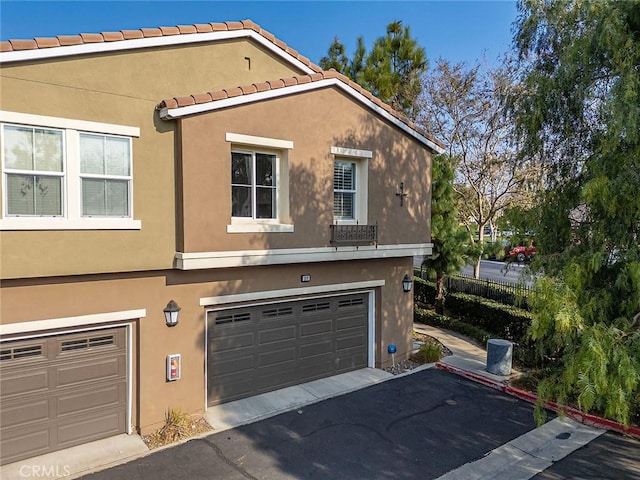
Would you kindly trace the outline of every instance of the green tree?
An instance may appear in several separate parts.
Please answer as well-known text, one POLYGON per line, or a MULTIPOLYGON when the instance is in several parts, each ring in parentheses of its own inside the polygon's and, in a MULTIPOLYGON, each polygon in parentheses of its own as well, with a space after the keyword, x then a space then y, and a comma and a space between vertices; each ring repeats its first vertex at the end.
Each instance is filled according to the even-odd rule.
POLYGON ((352 59, 347 61, 344 45, 336 38, 329 48, 328 55, 320 60, 320 66, 324 69, 333 68, 351 79, 397 110, 404 113, 411 119, 415 119, 418 113, 417 108, 418 99, 422 91, 421 76, 429 69, 425 51, 412 37, 408 26, 402 26, 402 22, 396 21, 388 24, 386 36, 376 39, 370 52, 367 53, 363 38, 359 36, 356 50, 352 59))
POLYGON ((466 228, 458 222, 452 183, 454 178, 454 160, 446 155, 435 155, 432 161, 432 211, 431 234, 433 246, 433 253, 431 257, 424 260, 423 265, 432 273, 436 274, 436 300, 435 309, 437 313, 444 314, 444 279, 446 275, 458 273, 463 265, 469 262, 469 253, 470 235, 466 228))
POLYGON ((547 177, 547 192, 541 206, 541 227, 535 238, 543 253, 540 264, 545 276, 538 281, 538 292, 533 303, 535 317, 531 330, 540 355, 551 362, 554 374, 540 383, 538 413, 542 413, 541 402, 552 399, 564 404, 575 401, 583 411, 595 410, 626 424, 638 406, 640 376, 640 2, 539 0, 522 0, 516 38, 523 70, 522 89, 514 108, 518 115, 518 131, 522 136, 526 152, 544 159, 553 173, 547 177))

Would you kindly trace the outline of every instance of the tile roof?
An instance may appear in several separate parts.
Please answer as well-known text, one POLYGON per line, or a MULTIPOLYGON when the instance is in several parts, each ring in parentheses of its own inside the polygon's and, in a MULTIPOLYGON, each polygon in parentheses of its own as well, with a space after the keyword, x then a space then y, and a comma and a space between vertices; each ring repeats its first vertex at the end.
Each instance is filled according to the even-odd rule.
POLYGON ((38 37, 31 39, 12 39, 0 42, 0 53, 11 52, 36 51, 53 48, 106 43, 122 42, 151 38, 219 32, 245 30, 253 31, 300 62, 315 73, 253 84, 204 93, 194 94, 162 100, 158 106, 159 109, 166 108, 171 109, 186 106, 219 101, 238 96, 245 96, 272 90, 333 78, 337 79, 365 97, 390 115, 443 149, 444 145, 401 114, 350 79, 334 70, 326 71, 258 25, 250 20, 184 25, 95 33, 83 33, 76 35, 61 35, 54 37, 38 37))
POLYGON ((196 34, 226 31, 247 30, 254 31, 314 71, 321 71, 320 67, 314 64, 308 59, 269 32, 263 29, 251 20, 247 20, 187 25, 170 26, 154 28, 143 28, 135 30, 124 30, 112 32, 90 33, 83 33, 76 35, 61 35, 54 37, 38 37, 31 39, 12 39, 0 42, 0 53, 46 49, 50 48, 132 40, 137 40, 146 38, 196 34))
POLYGON ((393 117, 432 142, 438 147, 445 149, 444 144, 425 131, 403 114, 395 110, 389 105, 378 98, 358 84, 347 77, 332 69, 327 71, 321 70, 309 75, 303 75, 240 86, 209 92, 169 98, 161 101, 157 106, 157 110, 172 109, 218 102, 235 97, 251 95, 298 85, 302 85, 329 79, 336 79, 347 85, 393 117))

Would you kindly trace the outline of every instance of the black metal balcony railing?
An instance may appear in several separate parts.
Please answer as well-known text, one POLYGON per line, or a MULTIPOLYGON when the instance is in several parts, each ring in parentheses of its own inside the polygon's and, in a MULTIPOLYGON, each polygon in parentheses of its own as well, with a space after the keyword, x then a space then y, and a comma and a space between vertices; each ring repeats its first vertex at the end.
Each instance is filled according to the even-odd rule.
POLYGON ((330 225, 331 231, 331 243, 337 246, 350 246, 377 245, 377 224, 373 225, 330 225))

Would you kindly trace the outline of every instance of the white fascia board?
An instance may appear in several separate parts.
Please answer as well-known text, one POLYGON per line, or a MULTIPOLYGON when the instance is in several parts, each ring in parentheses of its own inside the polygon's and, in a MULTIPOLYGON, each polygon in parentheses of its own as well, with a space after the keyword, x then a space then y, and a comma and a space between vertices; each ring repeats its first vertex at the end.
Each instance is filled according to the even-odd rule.
POLYGON ((255 31, 247 29, 241 30, 208 32, 208 33, 183 34, 106 42, 88 43, 79 45, 32 49, 0 53, 0 64, 5 63, 63 57, 87 54, 104 53, 147 48, 171 46, 241 38, 250 38, 294 66, 309 74, 315 71, 255 31))
POLYGON ((337 86, 353 97, 396 126, 433 150, 438 153, 444 153, 445 150, 386 111, 347 84, 336 78, 330 78, 304 84, 284 87, 246 95, 241 95, 225 99, 199 104, 173 108, 163 108, 158 112, 163 120, 170 120, 192 115, 251 103, 264 100, 272 99, 331 86, 337 86))
POLYGON ((301 248, 297 249, 253 250, 217 252, 175 253, 177 269, 188 270, 223 268, 232 268, 246 266, 258 266, 335 261, 407 257, 431 255, 433 244, 429 243, 419 244, 385 245, 377 246, 341 247, 301 248))
POLYGON ((136 310, 119 311, 70 317, 12 323, 0 325, 0 336, 29 333, 47 330, 89 326, 103 323, 137 319, 146 317, 146 309, 138 309, 136 310))
POLYGON ((289 140, 278 139, 263 137, 227 132, 224 139, 228 142, 263 147, 267 147, 292 150, 294 146, 294 142, 289 140))
POLYGON ((330 153, 336 155, 345 157, 364 158, 370 159, 373 158, 373 152, 368 150, 363 150, 350 148, 340 147, 331 146, 330 153))
POLYGON ((264 291, 200 298, 200 306, 208 306, 221 305, 233 303, 256 302, 264 300, 272 300, 278 298, 324 294, 334 292, 341 292, 357 290, 368 290, 385 285, 385 280, 370 280, 372 281, 353 282, 337 284, 332 284, 267 291, 264 291))

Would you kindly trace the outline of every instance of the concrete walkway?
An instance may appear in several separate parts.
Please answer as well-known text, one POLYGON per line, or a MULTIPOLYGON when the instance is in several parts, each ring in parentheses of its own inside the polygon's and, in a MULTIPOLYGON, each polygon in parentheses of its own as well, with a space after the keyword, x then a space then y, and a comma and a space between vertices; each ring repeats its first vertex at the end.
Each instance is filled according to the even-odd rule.
MULTIPOLYGON (((205 418, 214 429, 201 436, 226 430, 270 417, 330 398, 341 395, 398 377, 380 369, 367 368, 359 370, 212 407, 207 410, 205 418)), ((90 443, 0 467, 0 477, 4 480, 31 478, 76 478, 92 472, 105 469, 151 453, 138 435, 121 435, 110 438, 90 443)), ((442 358, 441 363, 483 378, 490 382, 503 382, 512 377, 500 377, 486 372, 486 351, 459 334, 416 323, 415 330, 436 338, 452 351, 452 355, 442 358)), ((432 368, 435 364, 428 364, 402 374, 408 375, 427 368, 432 368)), ((448 478, 465 478, 465 469, 459 477, 452 473, 448 478)), ((498 452, 492 459, 505 457, 498 452)), ((514 371, 511 376, 519 374, 514 371)))

